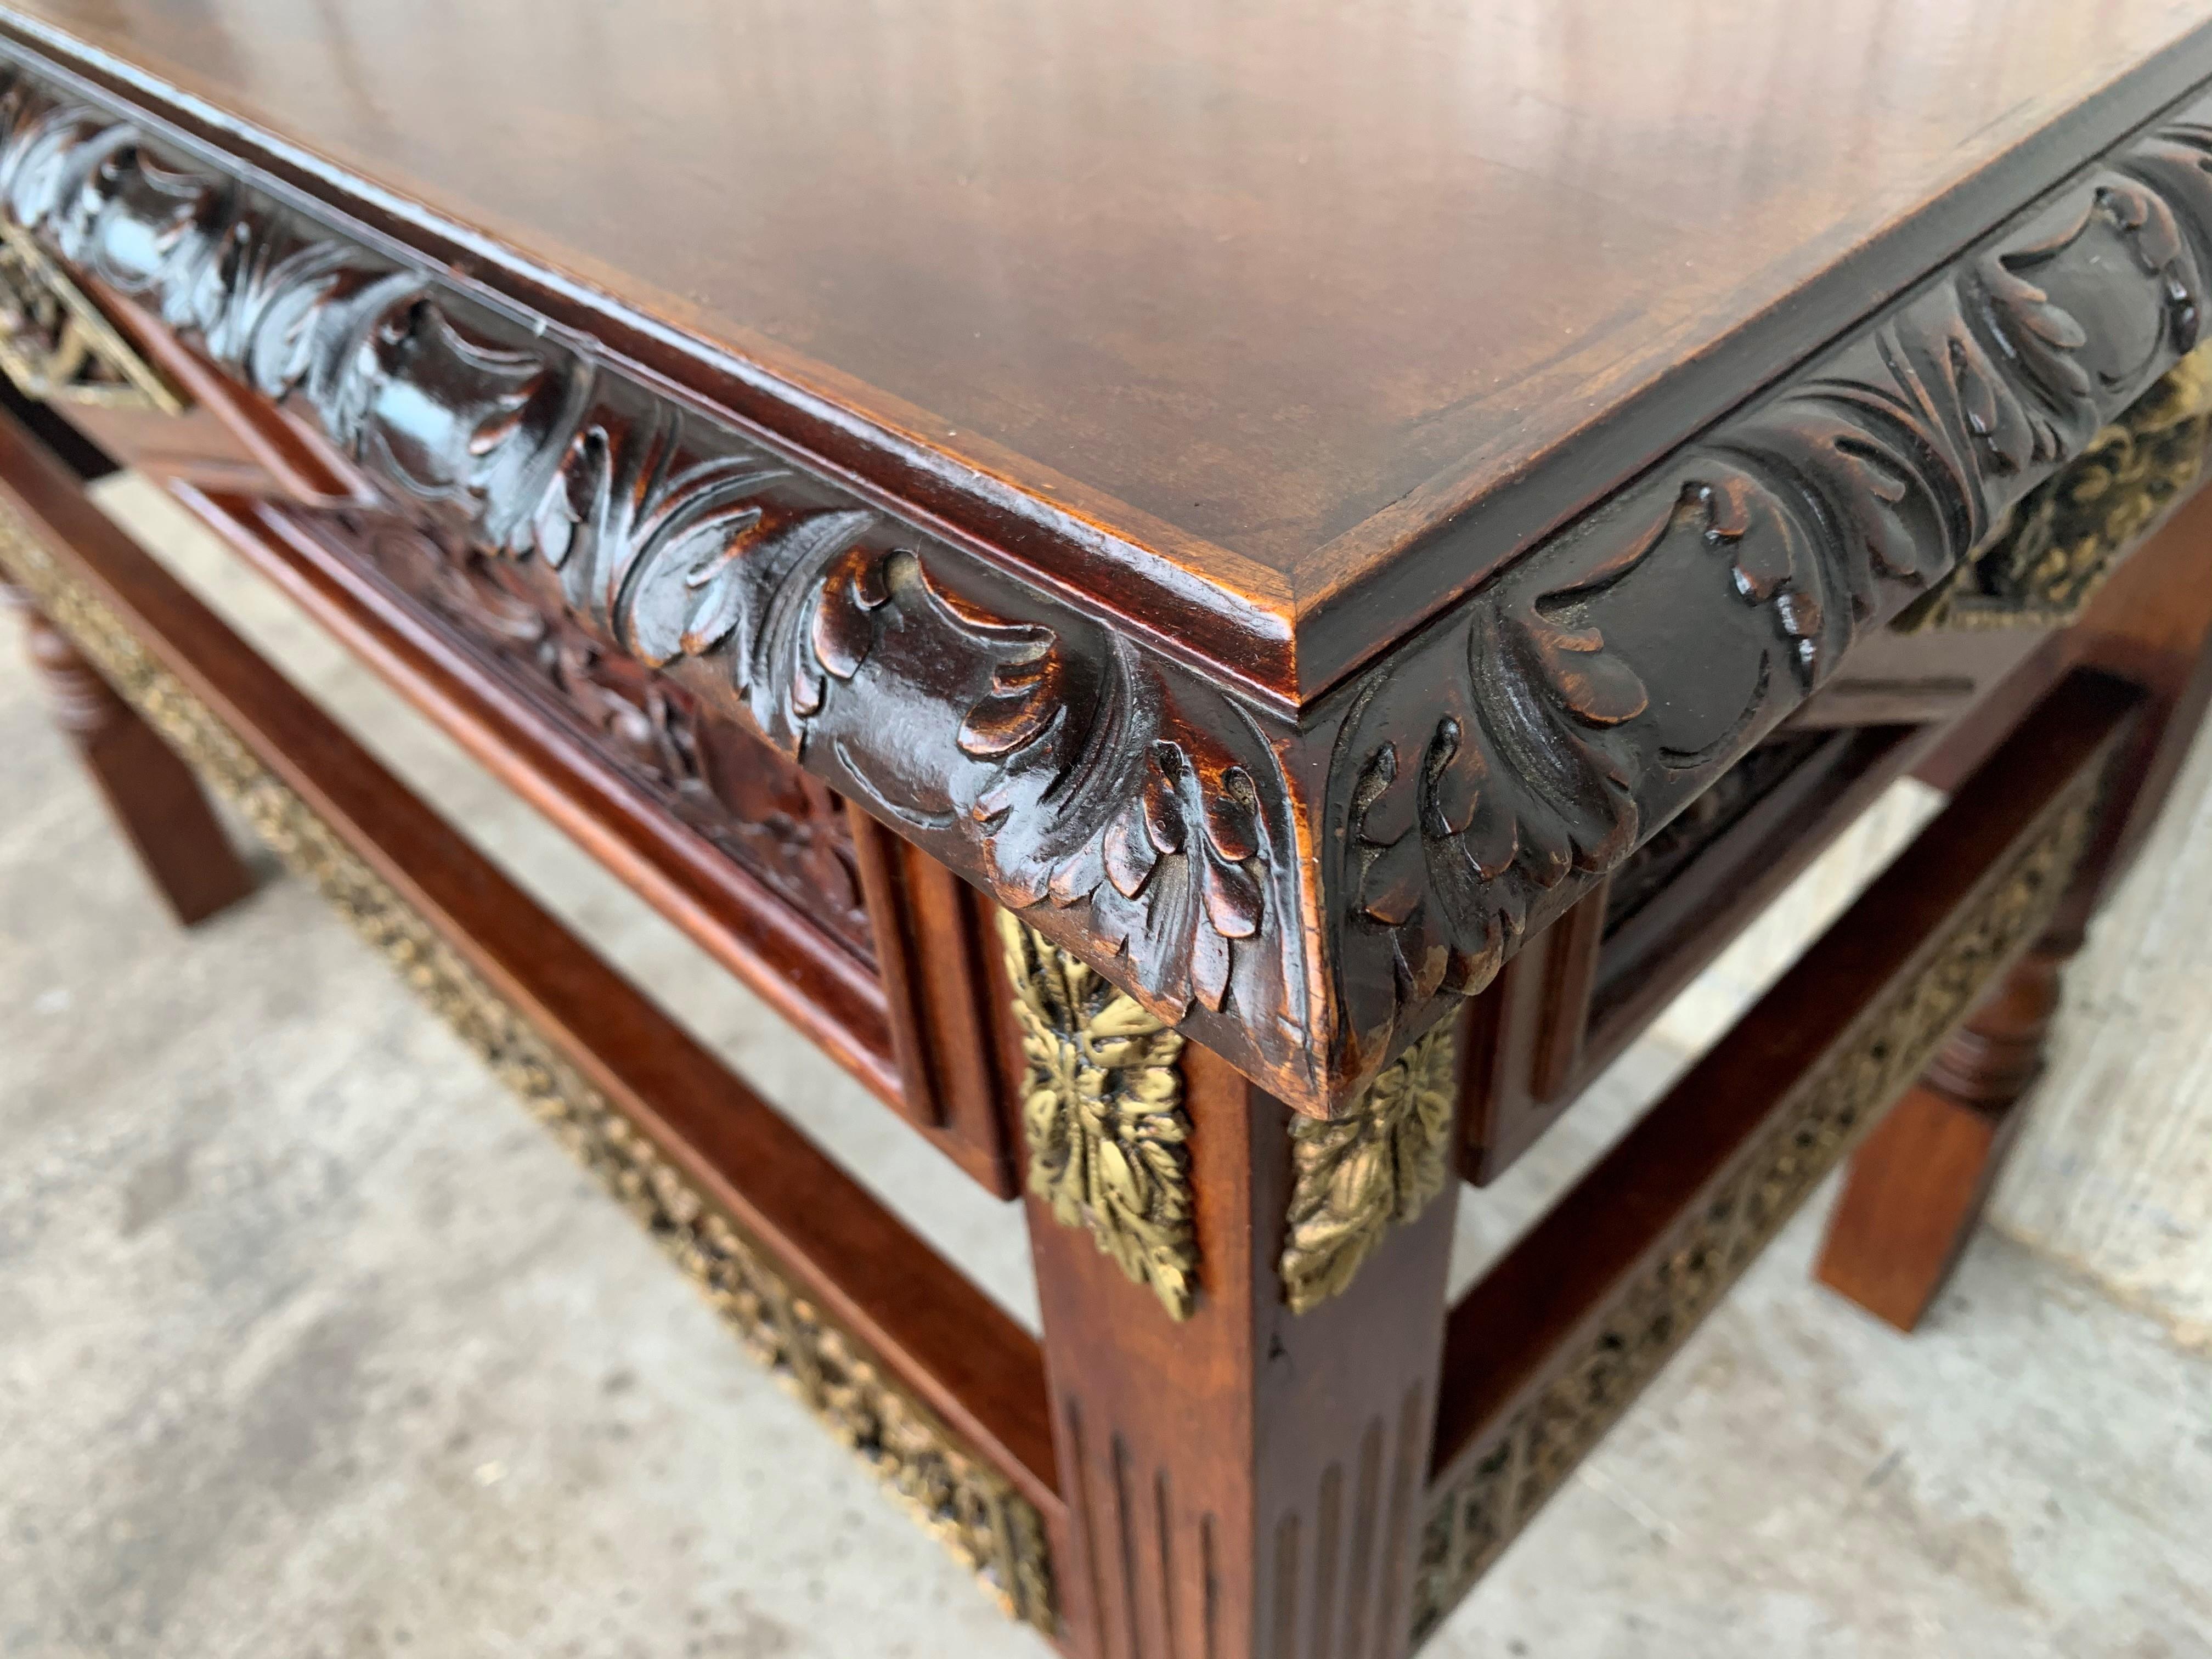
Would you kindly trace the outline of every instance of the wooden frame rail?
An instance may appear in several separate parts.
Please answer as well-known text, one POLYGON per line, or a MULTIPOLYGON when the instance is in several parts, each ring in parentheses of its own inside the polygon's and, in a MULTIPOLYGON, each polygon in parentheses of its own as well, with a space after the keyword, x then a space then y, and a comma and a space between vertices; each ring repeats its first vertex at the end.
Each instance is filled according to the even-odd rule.
MULTIPOLYGON (((1789 769, 1758 786, 1748 805, 1695 844, 1642 904, 1616 925, 1611 908, 1619 878, 1608 878, 1504 967, 1489 991, 1469 1004, 1470 1061, 1462 1082, 1461 1173, 1480 1187, 1498 1177, 1571 1108, 1583 1089, 1660 1015, 1667 1006, 1929 749, 1941 728, 1886 726, 1816 733, 1812 753, 1784 757, 1789 769)), ((1714 793, 1724 796, 1733 786, 1725 779, 1714 793)), ((1755 772, 1762 750, 1743 763, 1755 772)))
POLYGON ((2064 681, 1839 921, 1460 1302, 1449 1316, 1429 1510, 1416 1592, 1415 1638, 1431 1631, 1575 1468, 1825 1176, 1905 1090, 1979 998, 2052 921, 2092 843, 2107 763, 2124 743, 2138 696, 2117 681, 2084 672, 2064 681))
POLYGON ((207 782, 234 803, 287 866, 310 880, 648 1228, 758 1357, 866 1462, 1013 1613, 1051 1635, 1056 1632, 1048 1537, 1061 1527, 1042 1357, 1036 1341, 629 983, 601 962, 394 778, 99 511, 64 467, 9 418, 0 422, 0 568, 207 782))

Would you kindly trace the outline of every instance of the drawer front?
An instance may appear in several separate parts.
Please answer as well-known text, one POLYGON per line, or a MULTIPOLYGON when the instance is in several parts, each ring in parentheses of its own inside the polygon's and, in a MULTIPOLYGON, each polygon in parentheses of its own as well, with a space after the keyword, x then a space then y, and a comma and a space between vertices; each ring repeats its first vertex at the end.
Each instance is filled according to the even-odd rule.
POLYGON ((454 536, 379 511, 322 508, 180 488, 185 502, 439 722, 841 1061, 988 1189, 1011 1196, 1014 1175, 1006 1096, 993 1066, 981 982, 975 899, 964 884, 687 690, 596 636, 514 562, 486 555, 454 536))
POLYGON ((489 557, 444 533, 376 513, 282 507, 269 513, 323 549, 384 580, 468 646, 474 654, 592 751, 650 793, 675 820, 744 867, 846 951, 872 965, 876 948, 844 802, 737 724, 701 708, 686 689, 598 641, 523 580, 514 562, 489 557))

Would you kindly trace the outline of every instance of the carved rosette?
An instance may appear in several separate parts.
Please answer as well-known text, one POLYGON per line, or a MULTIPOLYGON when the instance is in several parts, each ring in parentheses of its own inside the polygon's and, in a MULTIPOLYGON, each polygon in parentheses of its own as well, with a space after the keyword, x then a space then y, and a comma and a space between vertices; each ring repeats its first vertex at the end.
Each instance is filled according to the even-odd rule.
POLYGON ((1352 1113, 1331 1121, 1294 1116, 1291 1124, 1293 1184, 1279 1267, 1285 1302, 1301 1315, 1345 1290, 1393 1227, 1414 1220, 1448 1184, 1456 1096, 1454 1040, 1449 1025, 1439 1025, 1419 1040, 1374 1080, 1352 1113))
POLYGON ((999 921, 1027 1066, 1021 1109, 1031 1190, 1062 1226, 1083 1227, 1133 1282, 1149 1285, 1172 1318, 1185 1319, 1191 1311, 1199 1257, 1192 1216, 1188 1118, 1182 1108, 1179 1058, 1183 1039, 1071 955, 1059 950, 1014 915, 1001 911, 999 921))

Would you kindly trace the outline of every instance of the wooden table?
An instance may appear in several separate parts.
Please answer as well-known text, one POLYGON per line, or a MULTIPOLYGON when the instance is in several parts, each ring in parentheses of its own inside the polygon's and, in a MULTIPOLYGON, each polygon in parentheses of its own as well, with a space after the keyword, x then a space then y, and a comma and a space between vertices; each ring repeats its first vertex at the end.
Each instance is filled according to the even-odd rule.
POLYGON ((250 884, 193 781, 235 799, 648 1225, 744 1338, 1024 1620, 1079 1655, 1396 1655, 1435 1626, 1833 1164, 1869 1133, 1822 1260, 1826 1279, 1909 1327, 1965 1234, 2035 1069, 2062 963, 2161 796, 2212 688, 2211 511, 2190 507, 2212 410, 2212 27, 2180 0, 1799 7, 1771 0, 1372 8, 534 0, 15 0, 0 9, 0 262, 12 412, 0 433, 1 550, 64 720, 183 920, 210 914, 250 884), (119 462, 142 467, 992 1192, 1026 1202, 1044 1327, 1036 1341, 439 821, 88 504, 81 483, 119 462), (1455 1306, 1445 1296, 1456 1181, 1488 1182, 1887 782, 1913 771, 1951 793, 1948 810, 1737 1026, 1455 1306))

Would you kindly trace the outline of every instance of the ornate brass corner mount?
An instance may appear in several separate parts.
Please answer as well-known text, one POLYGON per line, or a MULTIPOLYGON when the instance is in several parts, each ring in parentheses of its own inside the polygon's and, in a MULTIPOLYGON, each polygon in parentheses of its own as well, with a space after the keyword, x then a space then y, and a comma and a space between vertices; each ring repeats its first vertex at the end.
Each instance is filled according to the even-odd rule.
POLYGON ((1182 1107, 1179 1057, 1184 1039, 1130 998, 1015 917, 1001 911, 999 923, 1027 1062, 1022 1116, 1029 1160, 1029 1187, 1062 1225, 1087 1227, 1096 1243, 1133 1281, 1149 1285, 1172 1317, 1181 1321, 1191 1312, 1198 1260, 1193 1212, 1188 1143, 1192 1126, 1182 1107))
POLYGON ((1303 1313, 1346 1289, 1393 1226, 1414 1219, 1448 1184, 1455 1096, 1455 1044, 1448 1022, 1434 1028, 1375 1079, 1354 1113, 1332 1121, 1295 1116, 1291 1127, 1294 1184, 1279 1267, 1285 1300, 1295 1313, 1303 1313))
POLYGON ((185 407, 185 400, 161 374, 138 354, 102 313, 37 246, 28 234, 12 223, 0 223, 0 367, 27 398, 177 414, 185 407))
POLYGON ((2021 500, 1993 540, 1899 618, 1895 626, 1906 632, 1927 629, 2058 628, 2075 621, 2133 543, 2198 482, 2212 438, 2212 343, 2184 357, 2114 422, 2100 431, 2086 450, 2021 500))

